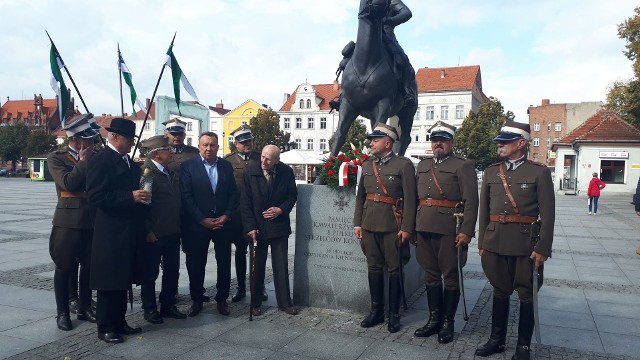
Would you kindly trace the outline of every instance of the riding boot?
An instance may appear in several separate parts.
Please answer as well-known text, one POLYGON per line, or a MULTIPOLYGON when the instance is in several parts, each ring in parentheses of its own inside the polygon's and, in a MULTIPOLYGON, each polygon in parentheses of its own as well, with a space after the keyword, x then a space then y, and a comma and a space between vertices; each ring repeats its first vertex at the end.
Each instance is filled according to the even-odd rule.
POLYGON ((445 289, 444 292, 443 303, 443 307, 444 313, 442 327, 439 333, 438 338, 438 342, 444 344, 449 343, 453 341, 454 333, 455 316, 459 301, 460 296, 460 292, 458 289, 452 290, 445 289))
POLYGON ((394 275, 389 275, 389 315, 388 330, 390 333, 394 333, 400 330, 400 318, 399 311, 401 299, 401 279, 399 274, 394 275))
POLYGON ((384 276, 382 272, 369 272, 368 275, 369 284, 371 300, 371 310, 367 317, 361 322, 361 327, 368 328, 384 322, 384 276))
POLYGON ((507 328, 509 309, 509 298, 497 298, 493 297, 492 322, 491 334, 489 340, 483 345, 477 348, 474 355, 485 357, 496 353, 500 353, 504 352, 505 348, 507 328))
POLYGON ((520 302, 520 310, 518 332, 518 337, 516 351, 511 360, 530 360, 530 346, 534 328, 534 323, 535 325, 533 303, 528 303, 520 302))
POLYGON ((94 323, 96 322, 96 317, 94 309, 92 307, 92 292, 89 281, 90 275, 90 269, 86 266, 81 266, 79 280, 79 297, 77 313, 77 320, 85 320, 94 323))
POLYGON ((68 272, 68 295, 70 311, 72 313, 77 313, 78 308, 79 292, 78 278, 79 268, 79 263, 75 262, 71 267, 68 272))
POLYGON ((247 261, 246 254, 241 254, 236 248, 235 258, 235 262, 237 278, 237 290, 236 294, 232 298, 232 302, 238 302, 245 298, 246 294, 246 275, 247 261))
POLYGON ((68 273, 56 268, 54 272, 54 289, 56 304, 57 314, 56 318, 57 326, 60 330, 68 331, 72 329, 72 326, 69 313, 69 292, 68 285, 69 277, 68 273))
POLYGON ((433 286, 426 286, 426 290, 429 310, 429 319, 425 326, 417 329, 413 334, 417 337, 428 337, 439 332, 442 324, 441 312, 443 299, 442 298, 442 290, 441 286, 431 287, 433 286))

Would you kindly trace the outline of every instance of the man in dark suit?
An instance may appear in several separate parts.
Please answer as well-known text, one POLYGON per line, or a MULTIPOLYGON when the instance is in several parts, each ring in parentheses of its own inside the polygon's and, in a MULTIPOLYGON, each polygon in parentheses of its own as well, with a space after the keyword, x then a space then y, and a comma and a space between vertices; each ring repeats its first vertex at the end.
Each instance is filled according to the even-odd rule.
POLYGON ((228 223, 238 207, 239 195, 233 175, 233 168, 229 162, 217 157, 218 146, 218 136, 212 132, 205 132, 200 135, 198 147, 201 155, 192 158, 182 164, 180 185, 182 196, 183 219, 182 224, 182 244, 186 259, 192 305, 188 315, 192 317, 200 314, 204 302, 209 301, 209 297, 205 296, 204 281, 208 250, 210 240, 214 243, 215 256, 217 264, 216 302, 219 313, 223 315, 230 315, 227 300, 230 291, 231 263, 231 244, 228 233, 228 223))
POLYGON ((133 121, 122 118, 114 118, 106 129, 109 133, 107 146, 95 155, 89 163, 87 175, 87 196, 89 204, 97 208, 95 219, 92 249, 90 283, 92 288, 97 290, 97 311, 98 337, 108 343, 118 343, 124 341, 121 335, 140 333, 141 328, 131 328, 126 322, 125 317, 127 306, 127 290, 135 281, 136 248, 143 237, 143 205, 151 201, 151 193, 139 189, 140 167, 131 160, 128 155, 134 142, 135 125, 133 121))
POLYGON ((173 155, 170 150, 167 137, 163 135, 158 135, 143 141, 141 147, 147 150, 147 158, 142 167, 144 181, 151 182, 153 200, 149 205, 149 210, 145 221, 146 233, 146 240, 143 246, 144 261, 143 282, 141 286, 141 298, 144 311, 144 317, 149 323, 158 324, 163 322, 162 317, 170 317, 178 319, 186 319, 186 314, 181 313, 175 305, 178 287, 180 260, 180 223, 181 195, 178 185, 174 180, 174 173, 168 169, 173 155), (155 291, 155 282, 158 277, 161 258, 163 272, 161 290, 159 299, 161 306, 160 312, 157 311, 155 291))
POLYGON ((47 159, 48 168, 55 182, 58 200, 53 219, 53 226, 50 238, 50 254, 56 266, 54 274, 54 288, 57 311, 56 319, 58 328, 66 331, 71 330, 69 288, 78 288, 78 261, 81 265, 79 289, 80 295, 77 308, 77 316, 79 320, 96 321, 94 312, 91 306, 91 290, 89 284, 89 277, 93 231, 93 212, 86 199, 86 177, 88 163, 94 152, 93 144, 99 133, 92 129, 87 121, 88 114, 76 116, 67 120, 64 129, 68 138, 69 144, 66 148, 50 153, 47 159), (76 276, 69 276, 70 272, 76 276))
POLYGON ((256 246, 256 263, 254 295, 261 294, 253 298, 252 310, 254 317, 262 314, 261 306, 265 275, 265 269, 269 245, 271 246, 272 260, 276 298, 279 310, 291 315, 297 315, 300 310, 292 306, 289 283, 288 266, 288 237, 292 233, 289 215, 297 199, 297 190, 293 170, 288 166, 279 162, 280 150, 274 145, 267 145, 262 149, 260 165, 252 164, 247 167, 244 174, 244 188, 241 207, 244 231, 252 239, 252 246, 256 246))

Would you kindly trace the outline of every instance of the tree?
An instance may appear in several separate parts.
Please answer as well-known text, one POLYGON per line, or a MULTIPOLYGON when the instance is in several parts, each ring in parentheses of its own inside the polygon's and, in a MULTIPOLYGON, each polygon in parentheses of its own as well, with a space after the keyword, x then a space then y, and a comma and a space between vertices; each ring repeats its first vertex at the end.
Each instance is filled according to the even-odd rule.
MULTIPOLYGON (((359 146, 359 144, 363 144, 367 137, 367 131, 366 127, 361 119, 356 119, 352 124, 348 132, 345 143, 340 150, 341 152, 346 153, 351 151, 351 143, 355 146, 359 146)), ((329 140, 329 147, 331 148, 333 144, 333 138, 329 140)))
POLYGON ((47 134, 42 130, 34 130, 29 133, 26 146, 22 155, 28 157, 33 156, 44 155, 49 153, 57 149, 56 135, 47 134))
POLYGON ((260 152, 265 145, 272 144, 278 146, 281 151, 286 151, 294 147, 294 143, 290 142, 290 138, 291 134, 280 130, 279 123, 279 116, 273 109, 265 110, 259 109, 257 115, 250 120, 252 133, 254 137, 254 150, 260 152))
POLYGON ((492 139, 498 134, 500 129, 507 120, 513 120, 515 116, 511 111, 504 112, 504 108, 498 98, 490 97, 488 102, 480 105, 477 112, 471 111, 455 135, 455 153, 472 160, 475 162, 476 169, 483 170, 489 165, 499 161, 499 157, 496 150, 496 146, 492 139))
POLYGON ((0 127, 0 157, 4 162, 11 161, 15 170, 15 162, 24 156, 24 151, 27 145, 29 134, 29 128, 23 123, 19 122, 13 125, 4 126, 0 127))

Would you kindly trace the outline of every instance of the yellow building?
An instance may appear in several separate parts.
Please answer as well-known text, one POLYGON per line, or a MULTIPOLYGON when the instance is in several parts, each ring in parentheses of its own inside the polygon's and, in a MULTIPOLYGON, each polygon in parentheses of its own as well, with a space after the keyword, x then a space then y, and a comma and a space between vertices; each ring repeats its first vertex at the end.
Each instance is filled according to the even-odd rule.
POLYGON ((228 135, 235 129, 244 124, 251 126, 250 121, 252 117, 256 116, 259 109, 266 110, 268 109, 253 100, 249 99, 223 116, 222 122, 223 134, 222 145, 223 143, 223 154, 226 154, 230 152, 230 146, 233 142, 233 136, 228 135))

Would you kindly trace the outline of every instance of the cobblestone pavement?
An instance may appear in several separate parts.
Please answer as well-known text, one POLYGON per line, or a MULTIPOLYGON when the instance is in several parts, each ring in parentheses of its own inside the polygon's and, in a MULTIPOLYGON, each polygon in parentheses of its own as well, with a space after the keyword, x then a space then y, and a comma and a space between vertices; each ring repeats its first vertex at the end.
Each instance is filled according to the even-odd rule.
MULTIPOLYGON (((272 283, 267 285, 270 295, 265 314, 248 322, 248 302, 230 303, 231 316, 220 316, 212 303, 206 304, 202 315, 184 320, 167 319, 163 325, 150 325, 143 320, 138 300, 127 316, 129 324, 143 326, 143 333, 117 345, 109 345, 97 339, 95 325, 74 320, 74 331, 61 332, 55 328, 55 308, 52 286, 53 266, 48 254, 48 238, 55 201, 55 191, 52 183, 31 182, 25 179, 0 179, 3 195, 0 201, 0 349, 0 359, 117 359, 175 358, 182 359, 220 358, 238 359, 469 359, 474 357, 475 348, 486 340, 490 331, 492 289, 482 272, 476 246, 472 244, 465 272, 465 280, 469 321, 463 322, 461 314, 462 303, 456 319, 456 338, 451 344, 439 345, 435 337, 415 338, 413 332, 425 323, 428 314, 424 289, 408 295, 409 309, 403 313, 401 332, 389 334, 385 325, 364 329, 358 326, 363 314, 305 307, 300 316, 290 316, 276 310, 272 283)), ((640 306, 637 301, 640 290, 640 257, 635 254, 639 241, 640 220, 629 203, 631 195, 611 195, 603 193, 598 216, 587 215, 584 197, 558 196, 553 258, 545 264, 545 282, 540 294, 541 345, 533 345, 539 359, 639 359, 640 353, 634 348, 640 342, 640 306)), ((493 359, 508 359, 513 354, 517 335, 518 301, 516 295, 512 298, 507 352, 489 357, 493 359)), ((183 258, 181 272, 179 306, 185 311, 189 305, 188 282, 183 258)), ((212 256, 207 268, 207 292, 214 294, 215 261, 212 256)), ((293 273, 294 240, 290 240, 289 272, 293 273)))

